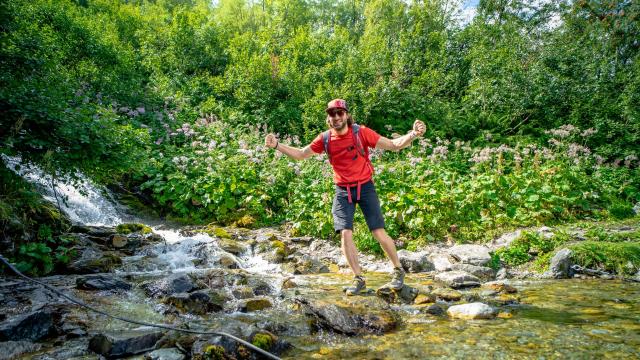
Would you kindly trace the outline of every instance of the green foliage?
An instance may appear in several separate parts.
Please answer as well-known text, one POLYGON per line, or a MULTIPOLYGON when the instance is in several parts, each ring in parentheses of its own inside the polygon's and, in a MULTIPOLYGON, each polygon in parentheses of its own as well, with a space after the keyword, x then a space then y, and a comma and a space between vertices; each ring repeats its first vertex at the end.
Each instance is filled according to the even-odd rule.
POLYGON ((640 242, 604 242, 586 241, 570 246, 573 252, 572 259, 575 263, 590 269, 595 268, 614 273, 632 275, 636 273, 640 267, 640 242))
POLYGON ((550 258, 556 248, 569 240, 569 235, 565 232, 560 231, 549 238, 536 232, 524 231, 521 235, 511 243, 508 247, 497 250, 494 255, 507 264, 513 266, 521 265, 528 262, 532 259, 532 254, 537 255, 536 263, 537 270, 543 270, 550 258))

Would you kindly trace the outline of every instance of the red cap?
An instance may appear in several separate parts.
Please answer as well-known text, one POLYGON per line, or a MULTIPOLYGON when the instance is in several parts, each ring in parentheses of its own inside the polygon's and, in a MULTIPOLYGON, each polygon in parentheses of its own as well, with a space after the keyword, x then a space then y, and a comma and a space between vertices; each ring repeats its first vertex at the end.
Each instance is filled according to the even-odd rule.
POLYGON ((349 112, 348 106, 346 101, 342 99, 335 99, 328 102, 327 107, 325 111, 327 112, 333 109, 343 109, 348 112, 349 112))

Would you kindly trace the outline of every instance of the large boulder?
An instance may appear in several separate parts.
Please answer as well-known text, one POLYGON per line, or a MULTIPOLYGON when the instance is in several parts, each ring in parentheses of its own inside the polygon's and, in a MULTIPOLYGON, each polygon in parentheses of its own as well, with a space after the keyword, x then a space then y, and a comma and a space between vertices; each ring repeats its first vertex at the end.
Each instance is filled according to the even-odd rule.
POLYGON ((457 263, 452 265, 451 270, 455 271, 459 271, 466 272, 470 274, 475 276, 484 281, 489 281, 494 279, 496 275, 496 271, 491 268, 487 267, 461 263, 457 263))
POLYGON ((48 309, 43 309, 11 317, 0 324, 0 341, 11 341, 30 340, 35 341, 43 338, 49 335, 53 330, 54 317, 52 311, 48 309))
POLYGON ((399 250, 398 253, 398 257, 401 264, 405 271, 413 273, 430 271, 434 271, 434 266, 429 259, 429 254, 425 252, 412 252, 405 250, 399 250))
POLYGON ((456 245, 449 249, 449 254, 456 260, 461 263, 475 265, 479 266, 483 266, 489 263, 491 259, 491 256, 487 247, 480 245, 464 244, 466 245, 456 245))
POLYGON ((163 336, 163 332, 159 331, 127 330, 128 331, 108 332, 100 333, 93 336, 89 343, 89 349, 108 358, 119 357, 147 352, 154 349, 157 341, 163 336))
POLYGON ((475 287, 480 286, 480 279, 473 275, 460 271, 451 271, 437 274, 434 279, 454 289, 466 287, 475 287))
POLYGON ((399 325, 400 321, 399 317, 392 311, 384 301, 375 297, 370 297, 344 305, 340 305, 326 301, 318 300, 310 300, 302 298, 296 298, 294 301, 301 306, 305 314, 312 319, 312 323, 316 327, 330 330, 347 335, 372 334, 382 334, 393 330, 399 325))
POLYGON ((448 254, 438 253, 434 253, 436 254, 431 254, 429 258, 431 262, 434 266, 434 270, 439 272, 446 271, 450 271, 452 267, 453 263, 450 256, 448 254))
POLYGON ((473 303, 459 305, 455 305, 448 308, 447 312, 449 316, 453 318, 466 319, 490 319, 496 316, 496 310, 492 307, 486 304, 477 302, 473 303))
POLYGON ((572 268, 571 270, 572 260, 571 262, 572 251, 567 248, 563 248, 556 253, 551 260, 549 270, 545 273, 545 277, 549 277, 558 279, 563 278, 568 278, 572 276, 572 268))

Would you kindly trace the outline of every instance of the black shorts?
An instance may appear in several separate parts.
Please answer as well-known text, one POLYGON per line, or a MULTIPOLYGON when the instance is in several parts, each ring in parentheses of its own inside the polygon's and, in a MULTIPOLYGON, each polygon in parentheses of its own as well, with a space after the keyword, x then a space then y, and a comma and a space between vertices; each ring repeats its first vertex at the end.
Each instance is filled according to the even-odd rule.
POLYGON ((334 223, 334 228, 336 232, 346 229, 353 230, 353 221, 355 213, 356 202, 360 206, 370 231, 384 227, 384 220, 382 214, 378 197, 373 182, 370 181, 361 185, 360 200, 357 200, 357 186, 350 186, 352 203, 349 203, 348 198, 347 188, 335 185, 335 194, 333 202, 332 211, 334 223))

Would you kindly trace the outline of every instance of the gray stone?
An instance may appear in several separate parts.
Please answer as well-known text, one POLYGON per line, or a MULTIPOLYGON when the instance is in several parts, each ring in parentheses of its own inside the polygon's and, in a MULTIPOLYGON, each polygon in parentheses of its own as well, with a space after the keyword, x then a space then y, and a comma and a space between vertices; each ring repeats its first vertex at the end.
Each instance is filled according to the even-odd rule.
POLYGON ((166 278, 144 285, 146 291, 149 295, 154 297, 165 296, 178 293, 189 292, 197 288, 189 276, 182 274, 173 274, 166 278))
POLYGON ((113 276, 100 274, 102 275, 92 275, 76 278, 76 288, 83 290, 130 290, 131 286, 130 284, 117 278, 113 276))
POLYGON ((484 281, 489 281, 495 279, 495 272, 492 268, 467 264, 456 263, 452 265, 452 271, 463 271, 475 276, 484 281))
POLYGON ((182 360, 186 359, 186 355, 182 353, 179 349, 175 348, 164 348, 162 349, 155 350, 149 353, 144 356, 146 360, 182 360))
POLYGON ((416 253, 405 250, 399 250, 398 253, 398 257, 401 264, 405 271, 413 273, 429 271, 434 271, 434 266, 429 259, 429 254, 425 252, 416 252, 416 253))
POLYGON ((453 258, 462 263, 480 266, 483 266, 490 262, 491 258, 488 248, 481 245, 477 245, 468 244, 464 245, 458 245, 453 247, 449 249, 449 253, 453 258))
POLYGON ((185 312, 201 315, 211 312, 219 311, 223 309, 222 304, 214 302, 210 296, 205 292, 197 291, 198 292, 173 294, 168 297, 163 301, 166 303, 172 305, 180 311, 184 313, 185 312))
POLYGON ((150 331, 128 330, 129 331, 107 332, 98 334, 92 337, 89 343, 89 349, 101 355, 108 357, 120 357, 129 355, 133 355, 146 352, 154 349, 157 341, 163 336, 163 332, 157 331, 150 331))
POLYGON ((445 311, 440 305, 436 304, 431 304, 431 305, 423 307, 420 311, 423 313, 425 313, 436 316, 441 316, 445 314, 445 311))
POLYGON ((71 273, 80 274, 92 274, 110 272, 115 267, 122 264, 121 258, 116 254, 109 252, 103 252, 96 248, 88 247, 83 249, 80 256, 72 261, 67 268, 71 273))
POLYGON ((448 315, 453 318, 466 319, 490 319, 496 316, 496 310, 492 307, 486 304, 477 302, 473 303, 451 306, 447 311, 448 315))
POLYGON ((436 254, 432 254, 430 257, 431 262, 434 266, 434 270, 439 272, 446 271, 450 271, 452 266, 452 263, 450 259, 449 255, 440 253, 436 254))
POLYGON ((480 286, 480 281, 477 277, 462 271, 451 271, 449 272, 440 273, 435 276, 435 280, 440 282, 450 287, 455 289, 465 287, 475 287, 480 286))
POLYGON ((40 344, 33 343, 29 341, 8 341, 6 342, 0 342, 0 360, 17 359, 21 355, 34 352, 40 350, 41 346, 40 344))
POLYGON ((1 323, 0 324, 0 341, 11 341, 30 340, 35 341, 43 338, 50 334, 53 329, 53 315, 51 311, 47 310, 40 310, 15 316, 14 316, 1 323))
POLYGON ((545 277, 549 277, 558 279, 563 278, 568 278, 572 276, 572 272, 571 267, 572 263, 571 261, 572 251, 567 248, 563 248, 556 253, 551 260, 549 270, 545 273, 545 277))

